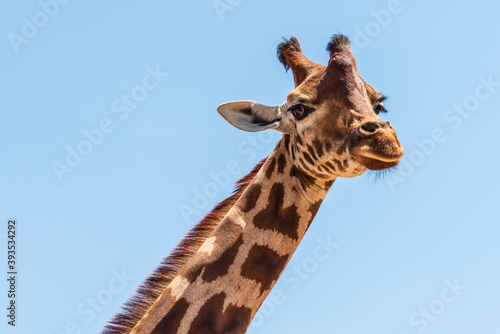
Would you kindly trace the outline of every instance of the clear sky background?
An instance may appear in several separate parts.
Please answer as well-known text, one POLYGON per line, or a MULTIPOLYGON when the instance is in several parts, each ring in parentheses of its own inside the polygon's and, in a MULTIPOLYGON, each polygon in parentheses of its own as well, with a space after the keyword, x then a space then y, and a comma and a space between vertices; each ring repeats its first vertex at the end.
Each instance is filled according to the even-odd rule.
POLYGON ((250 327, 249 333, 340 333, 345 334, 500 333, 500 229, 499 198, 500 52, 498 14, 500 6, 492 1, 379 0, 375 1, 131 1, 126 3, 94 1, 20 1, 3 0, 0 12, 1 87, 0 174, 0 310, 0 333, 96 333, 185 234, 213 205, 229 195, 235 182, 273 149, 279 133, 246 134, 232 127, 215 112, 219 103, 246 98, 270 105, 281 104, 293 86, 293 78, 276 59, 276 47, 282 37, 297 36, 304 52, 314 62, 327 64, 326 45, 333 33, 342 32, 351 38, 360 73, 367 82, 391 98, 384 104, 390 112, 382 117, 393 124, 407 153, 399 169, 379 178, 375 174, 336 181, 312 225, 279 282, 250 327), (17 327, 7 326, 6 231, 9 217, 18 220, 18 272, 17 327), (72 151, 83 152, 79 160, 72 151))

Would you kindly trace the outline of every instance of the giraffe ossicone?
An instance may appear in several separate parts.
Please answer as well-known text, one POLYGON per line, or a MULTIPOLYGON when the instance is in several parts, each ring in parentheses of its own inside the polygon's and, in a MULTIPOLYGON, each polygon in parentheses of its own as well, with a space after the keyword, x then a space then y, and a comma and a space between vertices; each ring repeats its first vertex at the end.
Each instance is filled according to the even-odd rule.
POLYGON ((404 152, 391 124, 380 119, 379 113, 387 111, 383 105, 384 96, 365 82, 358 74, 355 60, 350 49, 349 41, 344 35, 334 35, 326 47, 330 54, 328 65, 320 65, 312 62, 303 55, 298 40, 292 37, 278 45, 278 58, 285 67, 293 72, 295 87, 286 97, 285 102, 275 107, 265 106, 253 101, 236 101, 220 105, 217 110, 233 126, 246 131, 259 131, 273 129, 283 133, 273 152, 237 183, 237 188, 232 196, 218 204, 188 235, 173 252, 139 288, 137 294, 125 304, 122 311, 102 330, 105 334, 137 333, 171 334, 244 333, 260 306, 275 284, 306 232, 327 193, 337 177, 355 177, 369 170, 381 170, 397 166, 404 152))

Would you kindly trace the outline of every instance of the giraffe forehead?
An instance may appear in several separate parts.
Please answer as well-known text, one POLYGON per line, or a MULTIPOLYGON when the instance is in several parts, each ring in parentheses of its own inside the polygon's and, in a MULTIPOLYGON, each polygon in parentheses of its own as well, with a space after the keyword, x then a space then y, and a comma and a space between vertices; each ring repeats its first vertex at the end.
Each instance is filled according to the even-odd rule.
POLYGON ((382 95, 373 88, 367 84, 361 77, 350 59, 342 55, 337 55, 328 66, 318 66, 309 74, 305 80, 287 95, 287 101, 289 104, 298 103, 313 104, 317 105, 326 101, 333 101, 338 104, 344 102, 346 96, 354 94, 362 98, 368 98, 368 94, 382 95))

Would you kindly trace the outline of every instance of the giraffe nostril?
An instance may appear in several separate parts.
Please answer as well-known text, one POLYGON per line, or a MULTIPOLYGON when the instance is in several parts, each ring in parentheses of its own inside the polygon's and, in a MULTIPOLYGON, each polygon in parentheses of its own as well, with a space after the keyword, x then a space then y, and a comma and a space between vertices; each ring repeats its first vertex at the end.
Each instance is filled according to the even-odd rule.
POLYGON ((362 134, 369 135, 374 133, 379 129, 383 128, 384 127, 384 123, 377 121, 367 121, 360 126, 360 131, 362 134))

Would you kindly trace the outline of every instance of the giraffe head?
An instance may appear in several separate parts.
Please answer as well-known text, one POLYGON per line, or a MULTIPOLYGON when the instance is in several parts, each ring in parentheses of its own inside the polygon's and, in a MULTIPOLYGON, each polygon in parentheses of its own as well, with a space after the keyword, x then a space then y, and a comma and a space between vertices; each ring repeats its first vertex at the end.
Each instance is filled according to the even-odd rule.
POLYGON ((266 129, 275 129, 288 135, 287 148, 295 166, 305 173, 315 177, 333 178, 338 176, 351 177, 364 173, 367 169, 378 170, 394 167, 399 163, 404 151, 391 124, 380 119, 379 113, 386 111, 383 105, 384 96, 366 83, 357 72, 356 63, 350 48, 349 40, 344 35, 335 35, 328 44, 327 49, 331 55, 327 66, 317 64, 310 61, 302 54, 299 41, 294 37, 278 45, 278 58, 287 70, 291 69, 294 77, 295 87, 288 95, 284 103, 276 107, 268 107, 252 101, 239 101, 226 103, 219 106, 217 110, 225 119, 237 128, 247 131, 260 131, 266 129))

